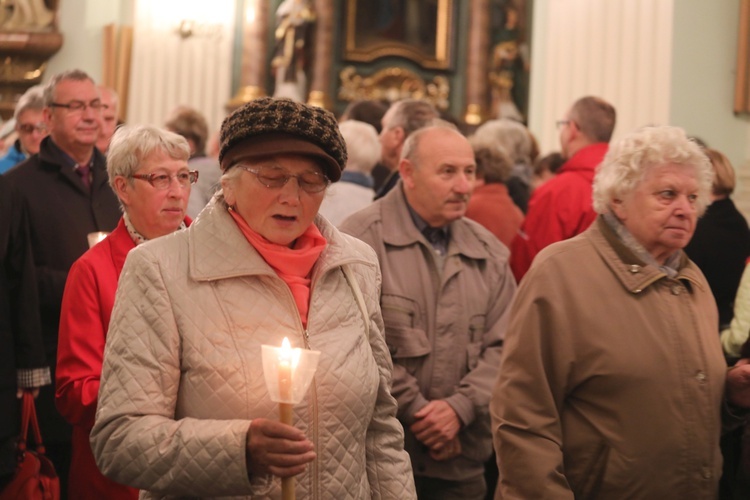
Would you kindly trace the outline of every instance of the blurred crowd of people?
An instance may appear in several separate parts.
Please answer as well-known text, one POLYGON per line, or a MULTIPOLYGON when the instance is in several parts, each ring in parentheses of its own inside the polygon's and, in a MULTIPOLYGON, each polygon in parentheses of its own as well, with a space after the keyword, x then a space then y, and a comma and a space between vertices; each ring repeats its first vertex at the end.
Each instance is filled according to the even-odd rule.
POLYGON ((200 111, 180 105, 161 124, 125 125, 118 118, 118 95, 79 70, 69 70, 28 91, 18 101, 0 165, 0 336, 3 367, 0 396, 6 409, 0 425, 0 488, 13 477, 19 421, 18 400, 25 390, 35 394, 47 451, 61 478, 64 499, 196 497, 278 498, 292 477, 300 498, 486 499, 581 498, 745 499, 750 495, 750 228, 730 198, 737 178, 727 157, 674 126, 649 126, 625 132, 613 143, 617 109, 600 96, 582 96, 558 120, 560 150, 541 154, 533 135, 521 121, 497 118, 469 128, 426 100, 356 101, 339 115, 286 98, 257 98, 232 112, 213 135, 200 111), (280 345, 284 339, 295 349, 319 351, 321 360, 311 386, 293 409, 291 424, 279 422, 278 406, 265 385, 261 345, 280 345))

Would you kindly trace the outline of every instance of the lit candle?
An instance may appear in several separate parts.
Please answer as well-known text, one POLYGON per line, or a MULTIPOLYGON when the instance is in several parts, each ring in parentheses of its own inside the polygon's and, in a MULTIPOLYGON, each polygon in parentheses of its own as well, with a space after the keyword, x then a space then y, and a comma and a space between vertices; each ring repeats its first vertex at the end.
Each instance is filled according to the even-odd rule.
MULTIPOLYGON (((289 425, 293 425, 293 405, 287 402, 292 400, 293 362, 293 351, 287 337, 284 337, 279 354, 278 370, 279 390, 279 397, 281 401, 287 401, 279 403, 280 422, 289 425)), ((282 478, 282 500, 295 500, 295 486, 293 477, 282 478)))
MULTIPOLYGON (((279 353, 278 371, 279 383, 279 396, 282 401, 287 402, 292 400, 293 360, 293 351, 287 337, 284 337, 279 353)), ((291 424, 291 422, 285 422, 281 421, 285 423, 291 424)))

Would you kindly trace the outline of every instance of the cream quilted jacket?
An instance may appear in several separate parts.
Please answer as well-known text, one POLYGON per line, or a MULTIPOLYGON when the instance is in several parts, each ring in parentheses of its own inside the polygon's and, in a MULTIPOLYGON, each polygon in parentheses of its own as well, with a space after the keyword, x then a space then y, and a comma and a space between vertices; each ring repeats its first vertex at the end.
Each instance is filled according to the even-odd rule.
POLYGON ((317 458, 297 480, 297 499, 415 498, 410 460, 403 448, 403 429, 395 418, 396 404, 390 393, 391 361, 384 340, 382 318, 378 303, 381 278, 374 251, 364 243, 340 233, 319 215, 315 222, 329 243, 313 269, 308 330, 304 331, 290 290, 241 235, 222 202, 214 199, 189 229, 143 245, 130 252, 121 276, 107 341, 96 422, 90 438, 99 468, 111 479, 149 491, 142 498, 218 497, 280 498, 279 478, 247 477, 245 452, 246 434, 252 417, 278 418, 277 405, 270 400, 265 386, 260 353, 262 344, 279 345, 285 335, 296 346, 322 351, 316 377, 304 400, 294 408, 294 424, 315 443, 317 458), (369 343, 362 312, 341 268, 348 265, 361 289, 369 315, 369 343))

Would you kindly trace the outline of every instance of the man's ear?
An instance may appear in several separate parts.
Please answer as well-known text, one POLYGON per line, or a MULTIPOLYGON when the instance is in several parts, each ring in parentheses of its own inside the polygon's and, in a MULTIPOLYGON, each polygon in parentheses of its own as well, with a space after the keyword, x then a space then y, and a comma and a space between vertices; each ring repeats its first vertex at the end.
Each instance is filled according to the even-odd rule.
POLYGON ((397 140, 397 144, 398 144, 402 146, 406 139, 406 136, 405 131, 403 127, 395 127, 391 129, 391 130, 397 140))
POLYGON ((568 126, 568 132, 569 140, 573 140, 581 136, 581 131, 579 127, 575 121, 574 120, 570 120, 568 126))
POLYGON ((405 186, 409 189, 413 189, 414 185, 414 173, 415 167, 413 163, 409 160, 404 158, 405 159, 401 159, 398 167, 400 176, 405 186))
POLYGON ((52 118, 52 108, 47 106, 45 106, 42 111, 42 115, 44 123, 47 128, 47 130, 50 130, 50 126, 52 118))

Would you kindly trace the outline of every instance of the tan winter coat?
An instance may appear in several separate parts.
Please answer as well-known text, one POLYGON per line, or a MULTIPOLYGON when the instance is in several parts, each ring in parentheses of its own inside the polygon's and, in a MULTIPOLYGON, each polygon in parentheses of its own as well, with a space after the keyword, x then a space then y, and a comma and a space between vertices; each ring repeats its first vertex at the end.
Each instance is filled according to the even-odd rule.
POLYGON ((406 446, 416 475, 454 480, 473 478, 483 473, 485 461, 490 457, 492 448, 489 412, 489 399, 500 362, 502 341, 516 284, 508 265, 508 250, 490 232, 475 222, 462 218, 450 224, 450 241, 442 270, 438 270, 438 262, 429 243, 417 228, 411 218, 400 182, 393 190, 372 205, 347 219, 340 228, 372 245, 378 255, 383 276, 381 303, 385 324, 386 340, 394 361, 393 392, 399 403, 399 418, 405 426, 406 446), (445 461, 433 460, 426 449, 407 428, 414 422, 414 414, 430 401, 439 399, 447 401, 456 412, 463 425, 458 435, 462 448, 461 456, 445 461))
POLYGON ((717 333, 717 310, 708 284, 699 269, 683 255, 678 277, 671 279, 653 266, 643 264, 623 245, 601 217, 584 234, 551 246, 540 253, 519 288, 507 333, 504 356, 491 407, 501 481, 498 498, 505 500, 539 498, 601 500, 618 499, 709 500, 717 496, 722 460, 719 448, 721 416, 726 369, 717 333))
POLYGON ((313 269, 308 328, 305 332, 289 288, 262 259, 237 228, 222 202, 213 200, 189 229, 142 245, 129 253, 120 281, 106 346, 97 417, 91 440, 97 464, 108 478, 149 491, 144 498, 213 497, 280 498, 280 480, 261 477, 248 480, 245 447, 250 420, 257 417, 278 419, 278 405, 269 400, 261 360, 261 344, 279 346, 286 335, 294 346, 322 351, 316 376, 303 401, 294 407, 294 424, 314 442, 317 459, 296 479, 297 499, 398 499, 415 497, 408 456, 403 449, 403 432, 396 416, 396 403, 389 390, 392 365, 386 347, 378 302, 380 277, 375 256, 367 245, 339 232, 320 216, 315 222, 329 243, 313 269), (348 265, 361 290, 369 317, 369 339, 366 331, 363 313, 341 268, 348 265))

